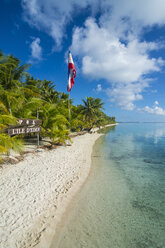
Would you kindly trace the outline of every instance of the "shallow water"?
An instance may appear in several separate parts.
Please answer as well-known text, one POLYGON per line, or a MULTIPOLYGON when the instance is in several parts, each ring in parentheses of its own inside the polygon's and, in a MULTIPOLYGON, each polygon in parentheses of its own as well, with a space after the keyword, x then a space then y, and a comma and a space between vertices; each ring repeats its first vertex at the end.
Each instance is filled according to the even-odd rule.
POLYGON ((58 236, 52 247, 61 248, 130 248, 165 248, 165 124, 161 123, 159 124, 143 123, 141 124, 120 124, 114 129, 98 140, 95 146, 93 157, 93 165, 91 173, 86 183, 72 203, 69 210, 69 214, 66 216, 65 221, 59 231, 58 236))

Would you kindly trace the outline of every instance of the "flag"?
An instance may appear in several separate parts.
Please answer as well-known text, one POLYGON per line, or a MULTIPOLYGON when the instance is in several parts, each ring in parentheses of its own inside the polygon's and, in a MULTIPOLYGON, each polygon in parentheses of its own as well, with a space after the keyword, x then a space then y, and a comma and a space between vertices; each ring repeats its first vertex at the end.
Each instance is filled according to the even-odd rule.
POLYGON ((67 91, 70 92, 75 82, 74 79, 76 76, 76 72, 74 64, 71 53, 69 50, 68 59, 68 78, 67 91))

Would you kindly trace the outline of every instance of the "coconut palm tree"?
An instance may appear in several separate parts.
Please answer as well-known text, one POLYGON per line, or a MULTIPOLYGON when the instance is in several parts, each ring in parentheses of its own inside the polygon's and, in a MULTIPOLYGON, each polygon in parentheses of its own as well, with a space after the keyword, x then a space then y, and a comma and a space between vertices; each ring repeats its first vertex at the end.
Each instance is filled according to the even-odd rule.
POLYGON ((16 137, 10 137, 5 131, 7 127, 7 125, 11 124, 15 124, 16 122, 16 118, 9 114, 8 110, 2 102, 0 102, 0 162, 2 162, 2 155, 7 154, 9 149, 12 149, 19 152, 22 151, 23 147, 23 141, 19 139, 16 137))
POLYGON ((50 137, 52 144, 57 143, 65 143, 66 138, 67 139, 71 139, 69 137, 69 132, 67 128, 68 124, 68 120, 67 119, 63 114, 59 112, 57 107, 56 104, 52 104, 48 103, 44 105, 42 110, 40 116, 43 122, 42 127, 43 136, 44 135, 50 137))
POLYGON ((23 105, 21 110, 20 113, 23 119, 24 118, 36 118, 37 114, 37 110, 39 114, 43 112, 43 108, 46 103, 45 101, 40 98, 36 97, 31 97, 33 98, 28 99, 28 101, 23 105))
POLYGON ((86 97, 86 100, 83 99, 82 102, 83 100, 84 105, 81 105, 81 112, 84 116, 85 118, 85 122, 86 120, 89 124, 89 129, 91 129, 94 125, 96 122, 98 118, 98 115, 101 109, 103 109, 103 104, 104 104, 101 99, 97 98, 90 97, 86 97))
POLYGON ((44 79, 41 83, 40 92, 41 95, 44 100, 51 103, 57 103, 59 98, 59 92, 55 90, 55 84, 53 82, 45 80, 44 79))
POLYGON ((25 72, 29 67, 30 66, 26 64, 20 65, 20 60, 15 57, 11 55, 5 57, 2 55, 1 54, 0 73, 0 83, 5 90, 7 90, 20 87, 21 85, 20 80, 21 82, 21 80, 25 74, 25 72))
POLYGON ((12 114, 17 112, 18 110, 22 105, 25 102, 25 98, 23 94, 22 95, 19 88, 14 90, 6 90, 1 87, 0 88, 0 99, 6 107, 10 114, 12 115, 12 114))

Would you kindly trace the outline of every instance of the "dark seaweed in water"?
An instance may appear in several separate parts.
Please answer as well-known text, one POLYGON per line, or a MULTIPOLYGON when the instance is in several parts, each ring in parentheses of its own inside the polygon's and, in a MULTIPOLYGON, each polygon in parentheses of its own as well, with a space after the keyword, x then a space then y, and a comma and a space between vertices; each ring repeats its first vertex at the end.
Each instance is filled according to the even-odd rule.
POLYGON ((138 200, 134 200, 133 202, 132 200, 132 207, 137 209, 141 211, 145 211, 151 214, 153 216, 151 217, 162 219, 160 218, 164 218, 164 214, 161 213, 156 209, 150 206, 143 203, 138 200))
POLYGON ((115 160, 115 161, 119 161, 125 159, 126 157, 126 155, 122 155, 120 156, 109 156, 109 158, 115 160))
POLYGON ((136 246, 138 248, 148 248, 152 247, 157 248, 165 248, 164 246, 160 246, 158 245, 154 242, 152 241, 154 240, 147 238, 149 237, 143 237, 143 241, 141 241, 135 240, 136 246))
POLYGON ((152 160, 146 159, 142 160, 147 164, 151 165, 150 166, 149 169, 151 169, 152 167, 152 169, 160 171, 162 173, 165 169, 165 162, 163 161, 164 162, 152 160))
POLYGON ((142 160, 146 163, 155 164, 159 164, 157 165, 163 164, 164 166, 164 163, 160 161, 156 161, 147 159, 142 160))

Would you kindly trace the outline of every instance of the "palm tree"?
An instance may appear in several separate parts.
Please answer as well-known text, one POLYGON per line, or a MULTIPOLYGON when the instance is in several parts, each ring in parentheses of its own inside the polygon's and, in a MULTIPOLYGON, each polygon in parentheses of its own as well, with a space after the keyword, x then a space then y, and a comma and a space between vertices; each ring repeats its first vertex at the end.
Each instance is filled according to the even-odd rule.
POLYGON ((83 116, 81 112, 81 106, 79 105, 77 106, 71 105, 71 111, 70 126, 71 131, 81 131, 83 128, 84 127, 83 116))
POLYGON ((31 97, 33 98, 28 99, 28 101, 23 105, 21 111, 20 109, 20 114, 22 117, 23 118, 36 118, 37 112, 37 110, 39 114, 43 112, 43 108, 46 103, 45 101, 40 98, 36 97, 31 97))
POLYGON ((0 164, 3 160, 3 155, 8 154, 8 151, 11 149, 17 152, 21 152, 23 149, 23 141, 15 136, 13 137, 8 136, 8 134, 6 133, 1 132, 4 127, 5 126, 0 125, 0 164))
POLYGON ((86 100, 83 99, 82 102, 83 100, 84 105, 81 106, 81 112, 84 116, 85 118, 85 122, 86 120, 89 124, 89 129, 91 129, 96 122, 98 118, 99 111, 102 109, 103 109, 103 104, 104 104, 101 99, 97 98, 90 97, 86 97, 86 100))
POLYGON ((23 145, 23 144, 22 140, 21 140, 16 137, 12 137, 8 136, 8 135, 5 131, 7 127, 7 125, 11 124, 15 124, 16 122, 16 118, 9 114, 8 110, 2 102, 0 102, 0 162, 3 162, 2 155, 7 154, 9 149, 12 149, 16 151, 22 151, 23 145))
POLYGON ((42 126, 43 134, 51 139, 51 143, 53 144, 58 143, 65 143, 65 140, 70 139, 69 136, 69 132, 67 129, 68 123, 67 119, 63 114, 59 112, 57 107, 56 104, 52 104, 48 103, 44 105, 41 113, 40 116, 43 122, 42 126))
POLYGON ((4 57, 1 53, 0 73, 0 83, 5 90, 8 90, 13 88, 17 88, 21 86, 21 84, 20 82, 24 75, 25 75, 25 71, 29 68, 29 65, 26 64, 20 65, 20 60, 15 57, 11 55, 4 57))
POLYGON ((26 79, 23 85, 24 85, 25 88, 30 90, 35 93, 40 95, 40 90, 42 82, 42 81, 38 79, 34 79, 33 76, 28 75, 30 74, 26 74, 26 79))
POLYGON ((51 103, 57 103, 59 98, 59 91, 58 93, 55 89, 55 84, 53 82, 45 80, 44 79, 41 83, 40 92, 41 95, 44 100, 51 103))
POLYGON ((21 94, 20 89, 20 88, 13 90, 15 91, 11 90, 6 90, 1 87, 0 88, 0 99, 6 107, 10 114, 13 114, 14 111, 16 113, 25 101, 25 98, 23 94, 21 94))

